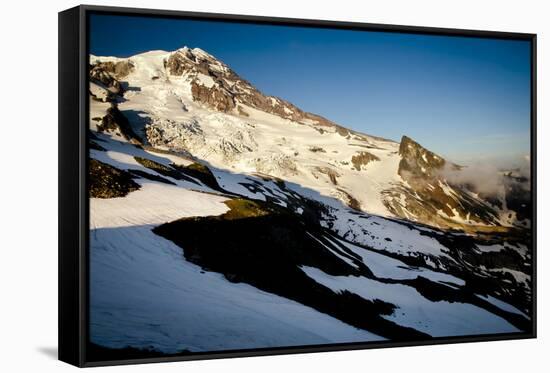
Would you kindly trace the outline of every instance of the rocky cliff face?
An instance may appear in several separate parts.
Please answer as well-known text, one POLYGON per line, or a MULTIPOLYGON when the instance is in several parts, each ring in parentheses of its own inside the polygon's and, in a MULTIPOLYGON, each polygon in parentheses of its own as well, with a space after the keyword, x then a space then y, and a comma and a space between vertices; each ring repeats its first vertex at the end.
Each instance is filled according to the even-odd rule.
POLYGON ((400 143, 399 150, 399 154, 401 158, 398 171, 399 175, 409 181, 417 179, 420 181, 437 176, 440 170, 445 166, 446 162, 443 158, 422 147, 422 146, 407 136, 403 136, 400 143))
POLYGON ((127 76, 134 68, 134 64, 129 60, 124 61, 114 62, 109 61, 96 63, 90 66, 90 81, 101 85, 107 89, 112 93, 116 95, 120 95, 123 94, 124 90, 119 80, 127 76))
POLYGON ((426 149, 407 136, 403 136, 399 148, 400 159, 398 173, 406 183, 385 191, 386 198, 385 202, 389 209, 398 216, 415 220, 432 225, 454 228, 460 228, 466 225, 480 225, 484 226, 499 225, 499 217, 495 207, 485 200, 479 198, 462 185, 454 185, 445 179, 445 169, 460 171, 461 166, 448 162, 440 156, 426 149))
POLYGON ((247 116, 248 112, 242 107, 246 106, 299 123, 336 128, 341 135, 347 136, 350 132, 346 129, 327 119, 312 113, 305 112, 289 102, 277 97, 265 95, 259 91, 247 81, 243 79, 226 65, 207 53, 199 49, 183 48, 171 54, 165 61, 165 66, 171 75, 178 76, 186 75, 194 77, 192 84, 193 100, 202 103, 214 110, 224 112, 235 112, 240 115, 247 116))

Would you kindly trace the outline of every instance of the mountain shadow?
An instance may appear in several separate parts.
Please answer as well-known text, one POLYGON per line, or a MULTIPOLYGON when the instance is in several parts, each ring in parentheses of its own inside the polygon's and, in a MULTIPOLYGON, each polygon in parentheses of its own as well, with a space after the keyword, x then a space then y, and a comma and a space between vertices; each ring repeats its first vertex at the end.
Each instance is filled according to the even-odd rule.
POLYGON ((230 282, 245 282, 265 291, 291 299, 337 318, 351 325, 393 340, 426 340, 432 337, 414 329, 398 325, 382 316, 393 314, 395 305, 379 300, 367 300, 347 291, 337 293, 313 280, 301 270, 299 266, 310 266, 318 268, 328 274, 336 276, 359 275, 369 269, 354 268, 331 253, 327 247, 313 237, 320 236, 319 227, 314 226, 281 208, 261 202, 243 199, 226 201, 231 210, 219 216, 185 218, 156 227, 153 232, 172 241, 184 249, 185 259, 200 266, 204 269, 223 273, 230 282))

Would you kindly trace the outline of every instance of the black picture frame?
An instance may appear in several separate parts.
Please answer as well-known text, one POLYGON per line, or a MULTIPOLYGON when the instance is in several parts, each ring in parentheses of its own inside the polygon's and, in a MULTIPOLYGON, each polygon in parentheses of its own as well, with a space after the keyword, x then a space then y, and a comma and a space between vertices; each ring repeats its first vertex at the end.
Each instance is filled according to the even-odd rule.
POLYGON ((59 311, 59 360, 81 367, 240 357, 394 347, 536 338, 536 293, 537 289, 536 274, 536 248, 537 244, 536 203, 537 199, 536 146, 537 91, 536 80, 536 34, 391 25, 332 21, 236 15, 82 5, 59 13, 59 163, 59 311), (533 293, 532 332, 521 333, 437 338, 428 341, 414 342, 376 342, 272 348, 200 353, 185 356, 144 358, 128 360, 90 361, 87 353, 88 281, 89 200, 87 191, 88 149, 87 132, 88 115, 88 18, 90 14, 135 15, 146 17, 154 17, 278 25, 289 25, 322 28, 456 36, 483 38, 523 40, 531 42, 531 181, 533 250, 532 255, 532 281, 533 293))

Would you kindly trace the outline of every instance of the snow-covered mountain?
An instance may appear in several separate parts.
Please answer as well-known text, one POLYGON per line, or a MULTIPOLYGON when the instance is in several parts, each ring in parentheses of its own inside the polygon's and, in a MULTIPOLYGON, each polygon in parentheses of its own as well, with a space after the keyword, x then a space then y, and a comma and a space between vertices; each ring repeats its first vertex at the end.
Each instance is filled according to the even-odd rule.
POLYGON ((381 340, 425 339, 430 337, 527 331, 530 326, 530 244, 525 179, 506 174, 507 182, 490 195, 450 175, 464 170, 405 136, 398 142, 356 132, 315 114, 308 113, 281 98, 265 95, 219 60, 201 49, 183 48, 173 52, 153 51, 126 58, 90 56, 91 310, 91 339, 98 345, 113 348, 150 348, 165 353, 381 340))
MULTIPOLYGON (((145 53, 126 59, 92 57, 91 92, 98 100, 118 102, 118 107, 130 121, 130 127, 122 135, 135 138, 134 142, 185 153, 206 161, 217 167, 228 168, 237 172, 264 174, 294 182, 339 199, 355 209, 383 216, 393 216, 445 228, 449 227, 511 225, 517 223, 515 212, 506 208, 506 204, 484 199, 473 191, 449 183, 443 175, 443 170, 454 166, 404 135, 400 143, 351 131, 317 115, 305 112, 281 98, 264 95, 220 61, 200 49, 183 48, 172 53, 158 51, 145 53), (116 99, 123 93, 123 100, 116 99)), ((108 105, 93 104, 99 110, 98 119, 108 105)), ((102 130, 101 123, 93 122, 94 128, 102 130)))

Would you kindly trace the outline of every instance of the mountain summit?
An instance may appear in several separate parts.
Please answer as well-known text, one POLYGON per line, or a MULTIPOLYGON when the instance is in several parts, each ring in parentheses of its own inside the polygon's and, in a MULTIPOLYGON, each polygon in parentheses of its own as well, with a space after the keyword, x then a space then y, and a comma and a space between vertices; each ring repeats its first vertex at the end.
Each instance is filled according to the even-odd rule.
POLYGON ((114 131, 126 138, 154 148, 178 152, 235 172, 253 173, 286 180, 314 190, 324 196, 337 198, 354 209, 382 216, 401 218, 443 228, 456 228, 505 225, 510 226, 518 223, 514 212, 505 207, 505 193, 485 199, 462 185, 454 185, 447 180, 443 171, 450 167, 456 171, 460 168, 428 150, 407 136, 403 136, 400 143, 351 130, 321 116, 306 112, 284 99, 263 94, 224 63, 201 49, 184 47, 173 52, 153 51, 126 58, 92 56, 90 73, 92 105, 92 128, 101 131, 114 131))

